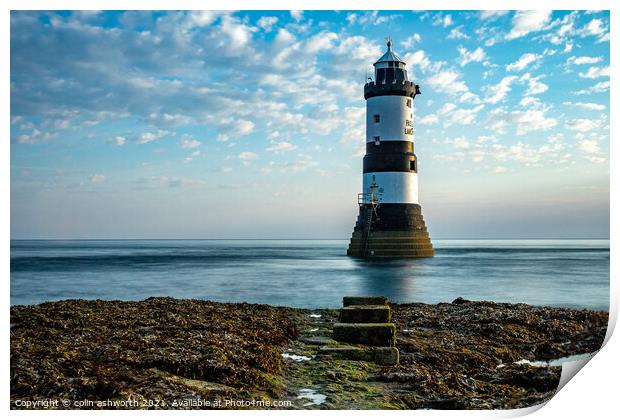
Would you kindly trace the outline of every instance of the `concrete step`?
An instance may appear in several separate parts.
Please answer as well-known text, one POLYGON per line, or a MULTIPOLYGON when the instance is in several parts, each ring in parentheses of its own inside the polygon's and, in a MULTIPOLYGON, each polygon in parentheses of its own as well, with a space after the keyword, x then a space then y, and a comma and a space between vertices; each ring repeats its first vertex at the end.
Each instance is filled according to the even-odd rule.
POLYGON ((376 306, 378 305, 383 306, 388 305, 388 299, 383 296, 343 296, 343 307, 354 306, 358 306, 371 305, 376 306))
POLYGON ((348 306, 341 309, 339 319, 340 323, 386 323, 391 321, 391 311, 389 306, 385 305, 363 305, 358 306, 348 306))
POLYGON ((373 346, 395 346, 396 329, 394 323, 336 323, 333 327, 333 337, 336 341, 348 343, 363 344, 373 346))
POLYGON ((353 346, 323 346, 319 348, 319 355, 324 356, 326 355, 342 359, 354 360, 371 361, 384 366, 399 364, 399 352, 397 348, 393 347, 376 347, 364 348, 353 346))

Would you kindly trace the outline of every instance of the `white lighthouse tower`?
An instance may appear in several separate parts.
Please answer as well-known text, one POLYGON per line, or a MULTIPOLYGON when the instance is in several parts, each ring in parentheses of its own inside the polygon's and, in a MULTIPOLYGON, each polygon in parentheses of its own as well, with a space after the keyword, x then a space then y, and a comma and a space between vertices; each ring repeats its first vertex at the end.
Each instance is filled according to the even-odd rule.
POLYGON ((366 129, 366 154, 363 160, 363 192, 358 196, 359 214, 347 253, 351 256, 366 258, 409 258, 434 256, 434 251, 421 212, 418 196, 418 162, 414 150, 414 118, 413 99, 420 93, 419 86, 408 80, 405 62, 392 51, 391 39, 387 44, 388 50, 374 65, 374 80, 364 84, 364 96, 367 102, 366 129))

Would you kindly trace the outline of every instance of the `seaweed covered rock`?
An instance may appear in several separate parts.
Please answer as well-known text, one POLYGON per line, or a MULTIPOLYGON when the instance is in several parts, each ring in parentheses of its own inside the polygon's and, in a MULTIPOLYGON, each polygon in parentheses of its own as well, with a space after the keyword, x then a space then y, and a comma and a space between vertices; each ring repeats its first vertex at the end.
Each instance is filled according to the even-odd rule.
POLYGON ((410 408, 464 409, 517 408, 541 403, 552 397, 559 382, 561 368, 548 366, 547 361, 573 355, 590 353, 600 348, 606 332, 608 312, 465 300, 457 297, 451 304, 444 303, 432 305, 418 303, 393 305, 393 321, 397 326, 397 346, 400 351, 400 362, 398 366, 384 368, 378 376, 386 382, 387 392, 395 394, 395 399, 410 408))
POLYGON ((272 378, 280 374, 283 366, 279 347, 297 337, 297 328, 284 309, 265 305, 227 304, 206 301, 165 298, 150 298, 141 302, 68 300, 29 306, 12 306, 11 311, 11 395, 13 399, 62 398, 98 400, 140 395, 150 399, 185 395, 203 398, 214 395, 231 395, 225 389, 230 387, 240 392, 260 388, 272 394, 279 392, 272 378), (219 384, 224 387, 198 387, 187 379, 219 384))

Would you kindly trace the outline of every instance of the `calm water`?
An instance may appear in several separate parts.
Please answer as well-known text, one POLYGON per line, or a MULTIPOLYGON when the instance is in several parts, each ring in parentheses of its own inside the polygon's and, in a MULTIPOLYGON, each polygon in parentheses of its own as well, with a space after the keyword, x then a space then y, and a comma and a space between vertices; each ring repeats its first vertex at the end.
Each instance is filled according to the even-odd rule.
POLYGON ((436 258, 372 263, 352 259, 345 256, 347 240, 275 240, 253 241, 199 240, 107 240, 103 241, 11 241, 11 304, 29 304, 70 298, 139 300, 152 296, 167 296, 234 302, 242 301, 301 307, 339 307, 343 295, 384 295, 396 302, 449 302, 459 296, 474 300, 487 300, 570 307, 583 307, 608 310, 609 301, 609 240, 552 241, 435 241, 436 258))

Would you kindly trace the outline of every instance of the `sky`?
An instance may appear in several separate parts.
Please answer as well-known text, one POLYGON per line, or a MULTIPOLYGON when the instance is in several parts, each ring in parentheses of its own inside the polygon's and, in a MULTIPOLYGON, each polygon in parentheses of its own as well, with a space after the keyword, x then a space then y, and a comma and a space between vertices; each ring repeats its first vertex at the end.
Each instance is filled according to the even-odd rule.
POLYGON ((362 87, 375 62, 386 50, 384 37, 391 36, 397 53, 406 61, 410 79, 419 84, 422 94, 414 99, 415 148, 419 163, 420 204, 432 239, 518 238, 609 238, 609 13, 604 11, 248 11, 226 12, 203 11, 53 12, 11 12, 10 68, 11 90, 11 238, 349 238, 357 215, 365 140, 365 104, 362 87))

